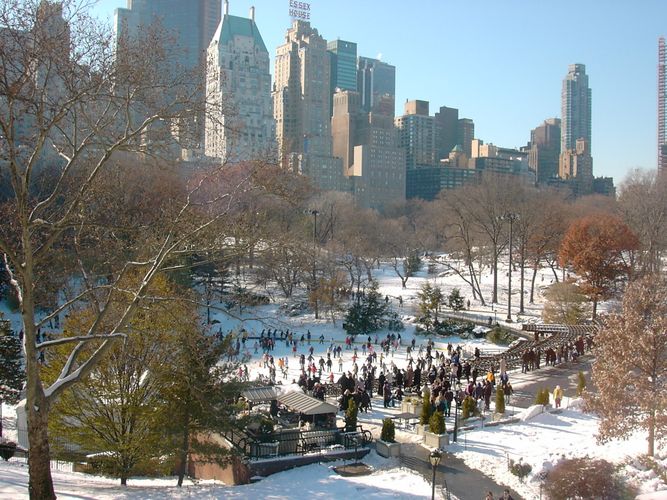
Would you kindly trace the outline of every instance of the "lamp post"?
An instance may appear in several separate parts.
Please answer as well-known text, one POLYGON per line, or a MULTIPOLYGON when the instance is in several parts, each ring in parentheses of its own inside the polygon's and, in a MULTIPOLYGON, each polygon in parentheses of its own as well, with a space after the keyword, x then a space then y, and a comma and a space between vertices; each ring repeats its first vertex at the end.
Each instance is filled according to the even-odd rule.
POLYGON ((461 404, 461 390, 460 385, 457 384, 455 398, 456 405, 455 410, 455 418, 453 436, 453 442, 457 442, 458 430, 458 416, 459 408, 461 404))
POLYGON ((440 463, 442 456, 442 452, 438 449, 434 449, 429 455, 429 460, 432 466, 432 500, 436 499, 435 498, 435 492, 436 470, 440 463))
POLYGON ((512 255, 513 233, 513 223, 519 219, 519 215, 515 213, 511 212, 506 212, 502 217, 503 220, 508 220, 510 228, 509 239, 509 261, 508 284, 508 305, 507 322, 512 322, 511 311, 511 295, 512 291, 511 287, 512 281, 511 282, 512 274, 512 255))

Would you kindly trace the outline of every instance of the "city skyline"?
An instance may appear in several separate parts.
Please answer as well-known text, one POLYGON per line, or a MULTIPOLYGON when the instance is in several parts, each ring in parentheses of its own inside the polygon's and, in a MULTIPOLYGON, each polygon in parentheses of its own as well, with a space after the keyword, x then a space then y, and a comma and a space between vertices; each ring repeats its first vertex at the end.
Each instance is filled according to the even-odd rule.
MULTIPOLYGON (((402 1, 384 1, 380 10, 375 4, 341 0, 337 2, 311 2, 311 24, 328 41, 339 39, 356 43, 358 56, 378 58, 396 67, 396 114, 400 116, 405 100, 428 100, 433 111, 441 106, 459 108, 461 117, 474 119, 477 138, 504 147, 521 147, 529 141, 531 131, 546 119, 560 116, 560 97, 562 78, 570 64, 585 64, 595 98, 592 111, 592 141, 596 176, 613 176, 618 185, 633 168, 655 169, 657 161, 657 40, 667 29, 661 22, 667 12, 667 4, 656 0, 644 0, 640 10, 620 0, 607 1, 603 12, 595 2, 580 3, 570 0, 564 0, 555 5, 540 5, 520 0, 500 2, 481 0, 473 5, 463 2, 421 2, 421 9, 408 9, 402 1)), ((256 6, 256 20, 272 59, 290 24, 288 0, 231 0, 230 14, 246 17, 251 5, 256 6)), ((114 9, 127 6, 125 0, 102 0, 95 8, 95 14, 111 23, 114 9)))

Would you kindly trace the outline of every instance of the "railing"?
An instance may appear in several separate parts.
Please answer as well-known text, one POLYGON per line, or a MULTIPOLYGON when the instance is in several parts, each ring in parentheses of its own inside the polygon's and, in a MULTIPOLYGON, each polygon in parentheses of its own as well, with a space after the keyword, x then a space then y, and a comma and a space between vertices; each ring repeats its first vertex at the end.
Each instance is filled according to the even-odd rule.
POLYGON ((303 431, 296 429, 261 435, 255 435, 237 430, 227 432, 225 436, 237 449, 250 459, 259 459, 272 458, 293 455, 303 455, 313 453, 319 453, 327 450, 364 448, 372 442, 372 434, 358 425, 355 431, 349 432, 339 429, 303 431))

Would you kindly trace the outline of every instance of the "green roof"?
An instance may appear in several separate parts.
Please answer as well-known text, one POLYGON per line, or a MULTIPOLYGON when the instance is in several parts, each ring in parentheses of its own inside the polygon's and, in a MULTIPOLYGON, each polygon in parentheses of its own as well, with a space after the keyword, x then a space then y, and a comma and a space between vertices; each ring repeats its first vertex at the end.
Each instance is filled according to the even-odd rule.
POLYGON ((256 24, 253 20, 236 16, 228 15, 224 15, 222 20, 215 33, 213 40, 221 44, 227 44, 232 40, 234 36, 243 36, 253 38, 255 43, 264 51, 267 51, 266 47, 260 34, 256 24))
POLYGON ((459 143, 452 148, 451 152, 464 152, 464 151, 461 145, 459 143))

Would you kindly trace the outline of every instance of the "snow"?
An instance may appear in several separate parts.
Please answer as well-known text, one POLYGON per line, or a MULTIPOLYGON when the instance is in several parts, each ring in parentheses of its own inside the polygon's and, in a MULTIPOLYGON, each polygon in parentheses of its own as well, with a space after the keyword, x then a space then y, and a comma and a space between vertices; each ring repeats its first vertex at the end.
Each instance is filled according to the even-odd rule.
MULTIPOLYGON (((490 427, 477 420, 475 429, 459 433, 459 442, 449 446, 447 450, 462 458, 468 466, 483 471, 499 484, 511 487, 527 499, 539 498, 539 472, 551 469, 562 457, 599 457, 621 464, 621 474, 640 487, 643 500, 667 499, 667 485, 653 472, 641 464, 638 459, 646 450, 645 435, 634 435, 628 440, 598 444, 595 439, 599 422, 595 416, 582 413, 580 399, 563 399, 564 408, 556 413, 544 412, 542 406, 523 409, 507 408, 520 421, 490 427), (521 460, 532 465, 532 471, 523 484, 507 470, 508 459, 521 460)), ((174 487, 175 479, 130 479, 128 488, 118 487, 118 480, 80 474, 54 471, 54 479, 59 498, 133 499, 192 498, 343 498, 361 495, 371 498, 422 498, 430 496, 430 485, 417 474, 400 467, 396 461, 382 459, 372 452, 363 460, 375 469, 371 476, 341 477, 331 469, 342 462, 310 465, 270 476, 250 485, 233 487, 206 481, 189 482, 181 489, 174 487)), ((529 304, 526 289, 525 314, 517 318, 519 296, 517 273, 513 273, 513 315, 516 323, 505 324, 507 292, 506 266, 499 269, 499 305, 484 305, 471 297, 469 286, 451 271, 429 276, 425 271, 410 278, 405 289, 392 269, 387 264, 374 271, 381 296, 388 296, 391 308, 404 318, 405 328, 401 333, 403 347, 415 338, 418 347, 427 338, 416 334, 412 320, 417 313, 417 293, 424 282, 429 280, 442 287, 445 297, 455 287, 459 288, 465 300, 471 300, 470 310, 462 313, 482 319, 493 318, 505 326, 518 327, 517 323, 538 321, 542 306, 541 291, 552 283, 552 269, 539 270, 536 281, 535 304, 529 304), (398 296, 403 299, 403 307, 399 306, 398 296)), ((261 291, 274 297, 271 304, 245 309, 242 315, 235 308, 227 315, 221 303, 211 310, 212 331, 225 333, 245 330, 257 336, 265 328, 292 331, 298 339, 310 329, 315 360, 326 356, 326 349, 332 344, 341 344, 346 336, 339 316, 334 326, 330 319, 315 319, 311 313, 285 317, 278 308, 286 301, 274 290, 261 291), (325 341, 320 345, 319 336, 324 335, 325 341)), ((27 498, 27 467, 14 459, 8 463, 0 463, 0 498, 27 498)), ((384 408, 377 396, 373 401, 373 412, 359 414, 359 422, 378 438, 382 419, 400 413, 400 408, 384 408)), ((298 360, 278 337, 272 356, 288 358, 289 370, 285 379, 278 370, 276 376, 285 391, 291 389, 290 383, 298 378, 300 371, 298 360)), ((462 346, 464 352, 473 353, 475 346, 484 351, 497 351, 507 348, 488 343, 485 339, 462 340, 458 337, 436 338, 436 349, 444 350, 448 343, 462 346)), ((244 350, 249 356, 248 366, 251 380, 270 373, 261 361, 261 350, 253 351, 254 340, 248 340, 244 350)), ((5 436, 15 440, 16 428, 11 416, 13 408, 3 405, 5 436)), ((392 362, 402 368, 407 364, 405 346, 385 359, 387 366, 392 362)), ((417 443, 423 439, 412 432, 397 428, 396 437, 400 442, 417 443)), ((492 275, 488 269, 482 275, 481 288, 486 300, 491 298, 492 275)), ((519 373, 513 371, 509 376, 516 391, 530 381, 519 373)), ((343 347, 343 371, 351 371, 353 351, 343 347)), ((21 320, 6 310, 6 304, 0 301, 0 309, 14 326, 21 320)), ((309 345, 305 343, 298 347, 298 354, 308 354, 309 345)), ((360 343, 356 343, 360 366, 364 359, 360 343)), ((335 379, 341 375, 336 358, 333 365, 335 379)), ((667 466, 667 458, 658 455, 657 460, 663 468, 667 466)), ((526 288, 532 271, 526 270, 526 288)), ((446 423, 450 430, 454 424, 450 417, 446 423)), ((540 370, 541 377, 549 372, 549 368, 540 370)), ((377 334, 382 340, 388 332, 384 331, 377 334)), ((614 307, 611 302, 601 308, 614 307)))
MULTIPOLYGON (((345 462, 315 464, 272 475, 252 484, 240 486, 228 486, 211 481, 185 481, 182 488, 175 487, 176 478, 147 480, 143 479, 130 479, 127 487, 120 487, 117 480, 75 473, 53 472, 54 486, 59 499, 71 499, 94 498, 98 500, 125 499, 148 499, 152 500, 193 498, 202 499, 235 499, 262 498, 274 500, 300 498, 355 498, 359 496, 371 499, 382 499, 386 498, 419 499, 430 496, 431 485, 419 475, 397 465, 395 461, 381 459, 373 454, 363 461, 373 468, 371 475, 355 477, 341 477, 332 468, 344 466, 345 462)), ((20 462, 0 463, 0 498, 22 499, 27 497, 27 467, 20 462)))

